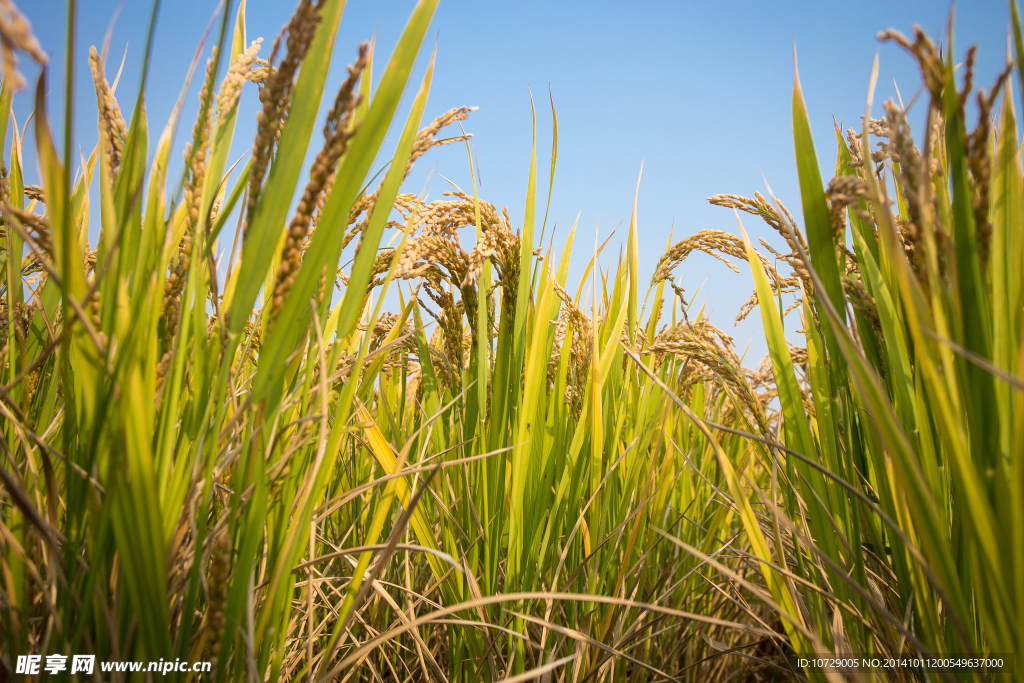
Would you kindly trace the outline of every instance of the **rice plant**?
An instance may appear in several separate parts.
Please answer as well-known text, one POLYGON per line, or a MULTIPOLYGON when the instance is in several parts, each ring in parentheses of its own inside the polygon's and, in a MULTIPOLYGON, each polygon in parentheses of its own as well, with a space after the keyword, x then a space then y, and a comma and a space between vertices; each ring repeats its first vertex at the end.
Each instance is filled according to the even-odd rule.
MULTIPOLYGON (((420 0, 373 88, 374 43, 358 45, 337 94, 324 88, 344 1, 304 0, 270 48, 246 35, 245 4, 221 14, 214 50, 206 46, 152 150, 143 94, 125 119, 98 50, 88 60, 98 104, 99 142, 87 159, 72 155, 70 110, 59 143, 48 121, 46 68, 35 87, 35 150, 25 150, 9 104, 22 87, 13 49, 45 65, 47 58, 11 2, 4 2, 0 130, 11 131, 2 184, 0 589, 6 677, 18 655, 90 653, 103 661, 210 661, 210 674, 171 672, 172 679, 413 681, 906 680, 975 680, 978 671, 906 669, 841 674, 798 665, 797 655, 865 653, 884 657, 1024 652, 1018 616, 1024 606, 1024 418, 1022 181, 1009 68, 989 91, 977 93, 978 125, 967 124, 974 49, 957 72, 951 30, 941 51, 926 34, 884 33, 918 60, 926 86, 927 130, 918 149, 900 103, 873 120, 870 93, 862 130, 839 132, 835 179, 823 185, 798 78, 793 93, 794 136, 804 227, 775 196, 715 195, 711 203, 757 216, 779 233, 789 253, 714 229, 669 244, 648 284, 641 285, 637 204, 617 259, 572 229, 558 247, 537 224, 537 150, 534 142, 522 221, 463 187, 429 202, 402 186, 413 164, 437 144, 468 145, 466 133, 440 137, 473 110, 458 106, 424 126, 422 117, 433 73, 432 59, 405 122, 394 119, 438 0, 420 0), (754 372, 730 338, 687 300, 676 278, 694 250, 751 270, 756 291, 739 316, 760 312, 771 353, 754 372), (251 114, 258 120, 252 151, 235 167, 227 165, 236 119, 251 114), (182 177, 167 177, 177 129, 189 134, 182 177), (385 134, 393 124, 402 132, 387 168, 372 176, 385 134), (804 347, 788 345, 782 319, 792 309, 800 317, 804 347), (190 129, 180 118, 181 102, 197 90, 201 108, 190 129), (242 88, 259 90, 260 111, 239 112, 242 88), (579 284, 567 282, 573 250, 588 263, 579 284), (35 154, 42 182, 25 184, 24 154, 35 154), (98 197, 101 226, 90 232, 91 200, 98 197), (233 234, 233 246, 222 254, 217 238, 233 234)), ((552 101, 551 176, 557 159, 557 119, 552 101)), ((74 55, 75 5, 71 1, 67 55, 74 55)), ((1018 55, 1024 51, 1016 8, 1010 4, 1018 55)), ((68 102, 77 65, 68 60, 68 102)), ((112 671, 111 680, 145 677, 112 671)))

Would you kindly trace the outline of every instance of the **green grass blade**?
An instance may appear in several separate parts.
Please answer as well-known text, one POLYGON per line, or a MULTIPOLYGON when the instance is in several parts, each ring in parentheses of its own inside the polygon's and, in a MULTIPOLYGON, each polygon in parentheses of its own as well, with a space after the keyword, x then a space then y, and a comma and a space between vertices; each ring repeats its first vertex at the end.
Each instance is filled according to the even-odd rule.
MULTIPOLYGON (((803 212, 811 258, 824 283, 827 295, 837 310, 844 311, 844 298, 836 252, 836 240, 821 179, 821 175, 799 79, 799 74, 796 68, 794 50, 794 85, 792 101, 794 141, 803 212)), ((834 339, 834 332, 827 328, 823 331, 831 356, 830 361, 836 363, 837 379, 837 388, 843 384, 842 376, 844 362, 834 339)))
MULTIPOLYGON (((323 266, 337 263, 341 245, 341 231, 316 231, 301 269, 261 355, 274 361, 261 365, 254 390, 254 400, 263 400, 283 368, 283 360, 293 349, 298 337, 304 333, 305 328, 297 323, 304 318, 303 312, 309 310, 308 301, 318 283, 323 266), (323 254, 318 259, 314 254, 323 254)), ((382 209, 373 213, 365 231, 341 307, 337 334, 339 339, 346 339, 350 335, 363 306, 372 265, 390 210, 382 209)), ((411 152, 429 91, 433 70, 432 58, 398 144, 393 160, 378 197, 378 206, 390 208, 404 178, 407 161, 411 152)), ((376 127, 365 121, 343 163, 340 178, 345 179, 333 192, 324 211, 323 223, 331 226, 338 217, 336 210, 343 205, 346 215, 351 206, 338 203, 347 199, 354 200, 358 173, 347 175, 348 164, 364 155, 363 162, 370 156, 365 149, 356 150, 356 143, 363 134, 383 133, 387 126, 378 121, 376 127)), ((378 97, 404 85, 404 77, 408 75, 402 64, 395 66, 394 58, 378 90, 378 97)), ((416 53, 396 50, 396 55, 408 59, 409 67, 416 53)), ((429 15, 415 15, 410 21, 429 22, 429 15)), ((375 102, 370 111, 370 119, 375 121, 375 102)), ((421 32, 413 34, 423 37, 421 32)))
POLYGON ((232 301, 231 330, 234 335, 239 335, 250 317, 258 294, 270 266, 307 152, 317 118, 337 30, 345 0, 326 0, 320 11, 321 20, 303 63, 294 90, 289 115, 282 128, 279 146, 242 248, 241 266, 232 301))
POLYGON ((637 299, 639 295, 638 286, 639 256, 639 247, 637 221, 637 207, 639 190, 643 167, 641 163, 630 221, 630 225, 627 240, 627 269, 630 287, 630 292, 627 306, 628 310, 627 317, 627 333, 631 342, 633 341, 637 330, 637 299))
MULTIPOLYGON (((436 9, 438 0, 420 0, 413 12, 393 53, 363 122, 349 149, 337 176, 346 181, 336 186, 324 209, 324 220, 329 224, 342 224, 356 198, 396 111, 424 37, 436 9)), ((380 236, 372 234, 369 229, 362 239, 367 249, 360 249, 356 255, 345 296, 338 328, 339 338, 346 338, 354 327, 358 318, 380 236)), ((335 235, 331 241, 318 244, 319 232, 314 237, 313 246, 323 247, 329 263, 336 263, 340 253, 341 235, 335 235)), ((383 226, 386 216, 375 219, 383 226)), ((404 173, 404 165, 395 173, 404 173)), ((302 276, 296 282, 297 287, 302 276)))
MULTIPOLYGON (((965 347, 982 358, 991 361, 991 322, 978 249, 978 239, 973 210, 973 196, 964 151, 964 122, 955 85, 954 68, 950 56, 946 68, 947 87, 944 94, 945 123, 945 138, 953 195, 953 237, 955 253, 960 332, 965 347)), ((977 365, 960 360, 961 371, 968 379, 966 405, 971 425, 970 439, 990 495, 994 493, 995 469, 1000 453, 998 424, 992 429, 992 420, 999 415, 992 374, 977 365)))

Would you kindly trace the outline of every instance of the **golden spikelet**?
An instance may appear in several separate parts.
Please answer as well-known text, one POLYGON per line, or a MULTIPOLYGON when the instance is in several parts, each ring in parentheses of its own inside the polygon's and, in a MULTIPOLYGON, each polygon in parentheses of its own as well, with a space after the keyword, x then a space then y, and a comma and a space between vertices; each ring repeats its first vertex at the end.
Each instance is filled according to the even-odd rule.
MULTIPOLYGON (((652 278, 652 283, 656 283, 666 279, 670 276, 672 270, 689 256, 693 251, 702 251, 724 263, 735 272, 739 272, 738 267, 729 260, 726 256, 747 260, 741 240, 732 235, 721 231, 706 229, 694 234, 675 244, 666 251, 660 258, 652 278)), ((715 203, 715 197, 710 200, 715 203)))
POLYGON ((281 262, 276 273, 274 291, 271 302, 271 315, 268 325, 269 330, 292 286, 301 262, 302 245, 311 224, 314 209, 322 196, 328 178, 332 175, 357 127, 350 125, 360 97, 356 92, 356 87, 367 62, 368 42, 359 46, 359 54, 355 64, 348 67, 348 76, 340 88, 325 123, 323 131, 325 141, 310 170, 310 176, 289 227, 281 262))
POLYGON ((41 186, 29 184, 24 186, 24 191, 25 197, 31 201, 35 201, 41 204, 46 204, 45 192, 41 186))
MULTIPOLYGON (((419 131, 407 163, 403 180, 407 178, 416 160, 432 148, 468 139, 466 135, 458 136, 437 140, 436 136, 444 127, 465 119, 477 107, 458 107, 450 110, 434 119, 430 124, 419 131)), ((353 207, 350 217, 350 225, 356 221, 361 214, 367 214, 359 227, 355 230, 359 233, 367 225, 383 184, 383 179, 375 191, 360 198, 353 207)), ((445 192, 445 196, 458 196, 465 201, 469 200, 463 193, 451 193, 445 192)), ((443 205, 436 205, 435 211, 443 211, 443 205)), ((422 222, 430 219, 421 217, 422 222)))
MULTIPOLYGON (((990 157, 991 128, 993 120, 992 110, 999 93, 1012 72, 1013 64, 1008 64, 997 78, 989 93, 982 89, 977 92, 978 123, 974 131, 970 132, 965 139, 965 148, 968 168, 974 181, 973 209, 978 237, 978 250, 983 266, 988 263, 992 229, 989 212, 992 161, 990 157)), ((970 94, 965 90, 964 95, 970 94)))
POLYGON ((200 224, 200 212, 202 208, 202 195, 206 171, 206 160, 208 152, 212 113, 211 108, 213 71, 216 65, 216 48, 213 48, 213 54, 206 64, 206 78, 199 95, 200 103, 199 113, 193 129, 192 142, 186 145, 184 160, 188 167, 188 179, 184 191, 186 211, 186 220, 189 227, 184 238, 191 241, 191 236, 200 224))
POLYGON ((913 26, 915 37, 913 42, 909 41, 904 34, 891 28, 878 34, 877 38, 881 41, 888 41, 895 42, 911 53, 918 62, 922 75, 934 102, 941 102, 942 92, 945 86, 946 72, 941 52, 920 26, 913 26))
POLYGON ((13 219, 17 221, 29 234, 32 239, 42 252, 52 257, 52 244, 48 219, 43 216, 29 212, 7 203, 0 203, 0 210, 2 210, 4 221, 11 225, 13 219))
POLYGON ((476 107, 469 107, 464 106, 451 109, 436 118, 427 126, 419 131, 407 164, 406 175, 411 168, 413 163, 427 152, 432 147, 445 145, 465 140, 469 137, 464 135, 439 140, 435 139, 437 134, 445 127, 459 121, 465 120, 476 107))
POLYGON ((0 0, 0 53, 2 53, 2 67, 3 79, 10 91, 17 91, 25 87, 24 76, 17 70, 18 63, 15 54, 16 50, 24 52, 40 65, 45 66, 48 62, 48 57, 43 51, 38 41, 32 32, 30 23, 18 9, 13 0, 0 0))
POLYGON ((849 176, 838 176, 831 179, 826 190, 826 197, 828 198, 835 242, 840 244, 845 242, 846 211, 848 207, 853 206, 853 211, 859 211, 856 204, 860 201, 867 198, 867 185, 857 176, 851 175, 849 176))
POLYGON ((215 668, 220 654, 221 641, 227 621, 225 614, 231 569, 231 547, 229 534, 225 531, 217 535, 213 545, 207 582, 207 611, 205 617, 205 626, 209 631, 207 638, 209 656, 215 668))
POLYGON ((498 230, 492 229, 485 233, 469 254, 467 272, 463 281, 463 285, 475 284, 478 277, 483 268, 484 263, 488 261, 493 255, 496 249, 498 242, 498 230))
POLYGON ((99 113, 101 140, 110 170, 110 182, 114 181, 123 154, 127 131, 125 122, 113 93, 105 77, 102 61, 94 46, 90 48, 89 62, 97 95, 97 104, 99 113))
POLYGON ((164 353, 156 369, 157 388, 161 387, 172 356, 173 341, 177 331, 180 313, 180 299, 191 263, 194 239, 199 226, 202 206, 212 114, 212 94, 213 74, 216 64, 216 47, 206 66, 206 77, 199 94, 200 104, 199 113, 193 129, 193 141, 186 146, 184 157, 188 172, 184 195, 186 229, 178 249, 178 257, 165 282, 162 306, 164 325, 164 353))
POLYGON ((308 50, 320 20, 320 3, 314 5, 308 0, 301 0, 289 23, 276 38, 266 69, 265 75, 261 74, 263 82, 260 93, 262 108, 257 117, 257 131, 253 147, 253 161, 250 173, 246 215, 243 225, 243 236, 247 235, 259 198, 261 189, 279 133, 288 111, 296 73, 308 50), (285 57, 277 67, 272 66, 284 38, 287 52, 285 57))
POLYGON ((238 103, 242 87, 246 81, 251 79, 252 66, 255 61, 263 39, 258 37, 245 51, 235 57, 230 65, 227 73, 221 84, 217 99, 217 116, 219 120, 225 119, 238 103))

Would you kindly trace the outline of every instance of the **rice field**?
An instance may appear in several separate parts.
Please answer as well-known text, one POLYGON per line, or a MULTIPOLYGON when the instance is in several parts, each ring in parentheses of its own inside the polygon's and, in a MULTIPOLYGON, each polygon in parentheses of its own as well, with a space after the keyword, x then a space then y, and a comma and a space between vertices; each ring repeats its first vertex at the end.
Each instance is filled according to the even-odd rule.
MULTIPOLYGON (((537 184, 537 163, 557 165, 557 113, 550 160, 533 148, 523 220, 466 187, 429 202, 403 185, 413 165, 438 145, 463 145, 471 168, 471 108, 457 106, 431 122, 422 119, 434 61, 419 84, 409 78, 438 2, 419 0, 392 55, 379 55, 371 41, 352 47, 348 76, 335 94, 324 87, 344 2, 301 0, 280 37, 262 42, 247 35, 244 9, 225 8, 180 97, 200 97, 198 120, 148 121, 144 101, 118 102, 103 54, 94 49, 87 65, 95 87, 100 142, 86 157, 72 151, 72 117, 47 110, 47 93, 70 83, 25 83, 15 59, 48 60, 11 0, 2 0, 0 355, 0 680, 29 680, 14 668, 18 656, 92 654, 102 661, 210 661, 210 673, 171 672, 171 680, 290 681, 975 681, 991 675, 965 667, 901 666, 841 673, 799 663, 812 655, 896 660, 1024 654, 1024 191, 1012 81, 1024 86, 1024 69, 1012 59, 991 88, 975 89, 972 48, 959 52, 952 35, 883 33, 921 67, 926 127, 913 136, 902 102, 867 103, 862 127, 835 131, 839 152, 828 184, 813 145, 798 74, 791 99, 800 220, 771 192, 708 198, 736 218, 735 233, 707 229, 668 244, 651 278, 640 272, 637 206, 621 243, 598 243, 580 227, 556 243, 534 219, 552 191, 537 184), (770 352, 757 369, 676 283, 697 251, 750 279, 753 294, 738 316, 760 316, 770 352), (233 168, 227 155, 239 116, 258 121, 252 152, 233 168), (34 98, 34 149, 26 148, 10 110, 12 98, 34 98), (786 254, 747 238, 749 221, 764 221, 788 245, 786 254), (188 138, 183 176, 168 177, 174 132, 188 138), (386 133, 398 141, 386 168, 375 167, 386 133), (259 111, 239 111, 242 88, 259 91, 259 111), (579 282, 568 282, 570 258, 588 263, 579 282), (395 120, 405 92, 416 93, 408 118, 395 120), (28 156, 41 169, 38 185, 22 175, 28 156), (234 235, 230 253, 216 250, 222 235, 234 235)), ((1024 54, 1019 16, 1012 0, 1013 55, 1024 54)), ((97 673, 90 680, 153 680, 152 674, 97 673)))

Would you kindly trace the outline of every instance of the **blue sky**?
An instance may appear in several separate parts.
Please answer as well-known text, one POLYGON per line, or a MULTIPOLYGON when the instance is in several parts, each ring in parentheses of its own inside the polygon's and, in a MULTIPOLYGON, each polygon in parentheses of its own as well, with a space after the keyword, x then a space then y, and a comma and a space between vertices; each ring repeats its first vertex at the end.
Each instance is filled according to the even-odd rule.
MULTIPOLYGON (((921 83, 911 58, 892 45, 880 45, 874 35, 891 26, 909 34, 915 22, 936 36, 944 29, 950 5, 930 0, 835 2, 566 2, 441 0, 429 37, 437 42, 437 63, 425 121, 456 105, 480 106, 464 125, 473 136, 480 169, 480 195, 498 206, 507 205, 517 226, 522 223, 531 141, 530 90, 537 103, 539 220, 542 216, 551 144, 550 85, 559 119, 559 151, 549 223, 557 224, 556 244, 580 215, 574 272, 577 278, 593 245, 595 224, 602 239, 622 223, 606 262, 615 258, 628 221, 640 166, 639 222, 642 282, 646 283, 673 229, 676 239, 705 228, 736 231, 733 212, 707 204, 710 194, 764 192, 764 179, 799 218, 799 197, 792 142, 793 42, 798 50, 800 75, 821 165, 827 180, 835 158, 832 118, 856 127, 863 111, 872 58, 879 49, 881 69, 876 104, 895 96, 893 79, 908 102, 921 83)), ((158 20, 146 102, 153 137, 165 125, 216 3, 206 0, 164 1, 158 20)), ((736 339, 741 349, 753 338, 748 364, 756 365, 765 351, 756 314, 734 329, 732 319, 753 288, 749 270, 736 275, 711 258, 696 255, 678 270, 679 281, 691 295, 704 284, 697 302, 706 299, 714 321, 736 339)), ((343 17, 327 91, 335 90, 360 41, 377 34, 378 75, 413 7, 412 0, 349 0, 343 17)), ((987 88, 1004 63, 1008 12, 1003 0, 973 0, 955 8, 956 56, 972 43, 979 43, 977 82, 987 88)), ((119 0, 81 0, 79 10, 75 143, 89 153, 96 140, 95 98, 87 65, 88 46, 100 47, 119 0)), ((144 0, 125 0, 113 32, 107 70, 111 78, 127 49, 118 98, 127 114, 138 90, 141 57, 150 8, 144 0)), ((20 4, 51 59, 50 110, 55 127, 61 123, 66 4, 57 0, 22 0, 20 4)), ((453 146, 428 153, 411 176, 406 189, 438 198, 449 188, 439 173, 468 190, 472 184, 464 147, 453 146)), ((287 1, 248 0, 248 38, 264 37, 265 53, 294 7, 287 1)), ((254 87, 244 98, 233 154, 236 159, 251 144, 257 100, 254 87)), ((198 106, 194 86, 175 145, 177 160, 198 106)), ((15 97, 15 112, 22 125, 32 106, 31 88, 15 97)), ((752 236, 779 243, 767 228, 751 217, 744 222, 752 236)), ((419 81, 430 51, 427 44, 412 81, 419 81)), ((37 71, 22 58, 23 69, 33 84, 37 71)))

